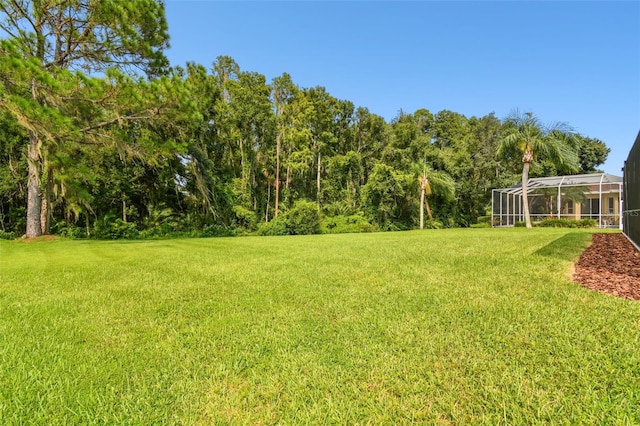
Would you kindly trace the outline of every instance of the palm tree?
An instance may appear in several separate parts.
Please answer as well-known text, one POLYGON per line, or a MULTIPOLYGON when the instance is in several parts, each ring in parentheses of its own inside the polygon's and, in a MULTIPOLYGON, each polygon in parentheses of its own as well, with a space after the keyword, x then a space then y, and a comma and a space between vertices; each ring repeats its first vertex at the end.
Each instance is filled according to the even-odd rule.
POLYGON ((420 198, 420 229, 424 229, 424 207, 426 206, 429 219, 433 221, 433 217, 427 197, 433 194, 441 196, 447 200, 452 200, 455 194, 455 183, 452 177, 445 172, 432 170, 434 169, 426 165, 417 165, 413 168, 418 171, 422 168, 419 174, 418 180, 420 184, 421 195, 420 198))
POLYGON ((540 156, 551 162, 559 168, 576 171, 578 170, 578 156, 570 142, 573 135, 572 129, 564 123, 556 123, 552 125, 543 125, 530 111, 524 114, 514 111, 505 119, 505 133, 499 142, 497 155, 501 157, 507 157, 516 150, 522 154, 523 169, 522 174, 522 184, 524 212, 526 227, 531 228, 531 224, 528 200, 528 187, 529 171, 532 163, 540 156))

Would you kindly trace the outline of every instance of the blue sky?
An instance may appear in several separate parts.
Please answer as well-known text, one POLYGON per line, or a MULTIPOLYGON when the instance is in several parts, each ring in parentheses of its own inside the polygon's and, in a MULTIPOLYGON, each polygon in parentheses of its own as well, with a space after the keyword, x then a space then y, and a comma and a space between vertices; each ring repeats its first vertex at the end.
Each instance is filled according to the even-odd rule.
POLYGON ((523 1, 467 2, 447 1, 209 1, 165 0, 172 47, 166 52, 173 65, 183 65, 189 60, 209 67, 218 55, 230 55, 243 70, 259 72, 269 81, 287 71, 299 87, 323 86, 336 98, 349 100, 391 121, 400 109, 411 113, 420 108, 427 108, 433 113, 446 109, 466 115, 479 117, 493 112, 502 119, 512 110, 531 111, 544 122, 565 121, 581 134, 604 141, 612 150, 603 170, 621 176, 621 168, 640 129, 640 2, 636 1, 523 1))

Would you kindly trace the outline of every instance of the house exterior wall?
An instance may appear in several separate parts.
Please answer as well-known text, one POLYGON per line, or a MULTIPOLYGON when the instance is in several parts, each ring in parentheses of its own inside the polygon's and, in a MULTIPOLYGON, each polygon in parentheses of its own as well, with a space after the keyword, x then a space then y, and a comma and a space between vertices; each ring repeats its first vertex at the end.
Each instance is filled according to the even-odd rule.
POLYGON ((602 197, 600 198, 599 194, 589 194, 582 208, 582 214, 577 218, 590 218, 602 221, 601 227, 619 227, 621 223, 620 220, 621 216, 620 203, 620 191, 610 192, 602 193, 602 197), (597 210, 590 209, 590 203, 597 203, 597 210))
POLYGON ((580 219, 581 211, 582 207, 580 202, 572 202, 573 211, 571 212, 569 206, 570 208, 570 203, 565 203, 561 211, 561 215, 565 218, 569 219, 576 220, 580 219))

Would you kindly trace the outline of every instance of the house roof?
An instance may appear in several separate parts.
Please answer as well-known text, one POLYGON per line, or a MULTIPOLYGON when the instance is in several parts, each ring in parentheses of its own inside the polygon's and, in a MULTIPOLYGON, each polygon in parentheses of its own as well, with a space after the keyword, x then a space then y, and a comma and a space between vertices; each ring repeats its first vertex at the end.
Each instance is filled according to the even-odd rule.
MULTIPOLYGON (((542 188, 556 188, 574 186, 587 186, 607 184, 618 184, 622 186, 623 178, 621 177, 605 173, 598 173, 594 174, 571 175, 537 178, 528 179, 528 188, 527 192, 542 188)), ((496 191, 512 194, 522 194, 522 184, 518 184, 507 188, 496 189, 496 191)))

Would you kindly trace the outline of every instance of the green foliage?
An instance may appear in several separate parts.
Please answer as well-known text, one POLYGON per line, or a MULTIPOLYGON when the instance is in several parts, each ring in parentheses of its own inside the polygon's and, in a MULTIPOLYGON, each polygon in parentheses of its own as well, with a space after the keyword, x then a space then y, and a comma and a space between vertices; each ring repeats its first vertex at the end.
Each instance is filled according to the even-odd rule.
POLYGON ((340 216, 350 216, 358 213, 350 203, 340 200, 324 205, 323 208, 324 215, 329 217, 340 216))
POLYGON ((26 210, 23 203, 18 204, 18 202, 23 201, 21 196, 19 194, 16 198, 12 198, 11 203, 5 204, 0 201, 0 208, 3 208, 0 212, 0 226, 3 227, 6 232, 11 232, 17 235, 23 235, 24 233, 26 223, 25 216, 26 210))
POLYGON ((135 239, 139 238, 139 232, 135 223, 125 222, 122 219, 116 218, 112 215, 107 215, 95 223, 91 236, 91 238, 108 240, 129 239, 135 239))
POLYGON ((205 225, 202 229, 182 230, 174 230, 169 224, 163 224, 158 226, 140 231, 137 238, 144 240, 173 239, 182 238, 200 238, 223 237, 232 237, 237 235, 237 228, 221 225, 205 225))
POLYGON ((255 212, 242 206, 237 205, 233 207, 233 211, 235 215, 235 222, 237 226, 248 231, 256 231, 257 227, 258 218, 255 212))
POLYGON ((470 224, 469 227, 474 228, 490 228, 491 226, 491 222, 492 216, 490 215, 486 215, 484 216, 478 216, 477 221, 478 222, 474 224, 470 224))
POLYGON ((53 230, 55 234, 65 238, 77 239, 88 238, 87 233, 85 228, 80 227, 72 225, 67 226, 60 226, 53 230))
POLYGON ((237 232, 235 228, 231 227, 213 224, 214 225, 209 225, 204 227, 203 229, 197 236, 205 238, 208 237, 228 237, 235 236, 237 232))
MULTIPOLYGON (((593 219, 583 219, 577 220, 573 219, 555 218, 548 218, 541 221, 533 223, 533 227, 554 228, 595 228, 598 224, 597 220, 593 219)), ((519 221, 514 224, 515 227, 525 227, 526 225, 524 221, 519 221)))
POLYGON ((146 229, 142 230, 139 234, 139 238, 144 239, 158 239, 166 237, 170 237, 175 235, 179 235, 170 224, 166 223, 162 223, 146 229))
POLYGON ((304 200, 298 200, 291 209, 268 222, 262 223, 258 226, 257 235, 264 236, 293 235, 306 235, 317 234, 321 232, 321 223, 320 216, 315 203, 304 200))
POLYGON ((370 223, 362 213, 357 213, 357 214, 346 216, 345 215, 329 216, 324 217, 321 224, 321 233, 326 234, 355 233, 377 232, 378 228, 370 223))
POLYGON ((475 224, 470 224, 469 227, 472 228, 491 228, 491 224, 489 223, 477 223, 475 224))
POLYGON ((0 230, 0 239, 11 240, 16 238, 15 234, 13 232, 9 232, 2 230, 0 230))
POLYGON ((0 229, 20 235, 24 234, 26 210, 26 195, 24 188, 27 172, 27 163, 23 151, 26 140, 24 132, 4 108, 0 108, 0 229))
POLYGON ((278 236, 289 235, 289 231, 288 222, 284 215, 280 215, 269 222, 264 222, 260 224, 257 230, 257 235, 262 236, 278 236))
POLYGON ((305 200, 301 200, 295 203, 294 207, 286 212, 287 224, 288 231, 292 235, 306 235, 317 234, 321 232, 320 223, 320 215, 316 204, 305 200))
POLYGON ((566 228, 595 228, 598 224, 597 220, 593 219, 583 219, 579 220, 558 218, 549 218, 541 221, 536 224, 536 226, 541 227, 566 228))
POLYGON ((51 205, 63 203, 76 214, 89 210, 90 198, 80 196, 84 185, 78 185, 79 166, 78 156, 91 155, 96 147, 115 144, 134 155, 145 153, 150 162, 167 153, 167 146, 175 151, 174 139, 165 134, 161 137, 148 131, 162 121, 180 122, 177 104, 183 113, 189 104, 177 80, 164 76, 168 62, 162 51, 168 46, 168 35, 163 2, 151 0, 136 2, 116 0, 105 2, 1 2, 3 15, 0 25, 7 38, 0 40, 0 89, 3 107, 24 130, 29 148, 24 153, 31 172, 25 177, 27 193, 26 234, 33 237, 50 230, 51 205), (141 77, 139 71, 147 73, 148 78, 141 77))
POLYGON ((380 163, 375 165, 373 170, 367 182, 363 188, 363 209, 371 222, 383 229, 396 226, 399 217, 402 211, 403 202, 406 192, 405 188, 407 184, 406 176, 403 176, 391 167, 380 163))
POLYGON ((594 138, 590 138, 582 136, 577 137, 578 150, 580 169, 580 173, 593 173, 597 171, 597 167, 605 162, 611 150, 606 146, 604 142, 594 138))
POLYGON ((491 215, 485 215, 483 216, 479 216, 477 219, 477 223, 479 224, 483 223, 484 224, 489 224, 490 226, 492 217, 491 215))
POLYGON ((444 229, 445 225, 440 221, 436 220, 426 220, 424 223, 424 228, 427 229, 444 229))

